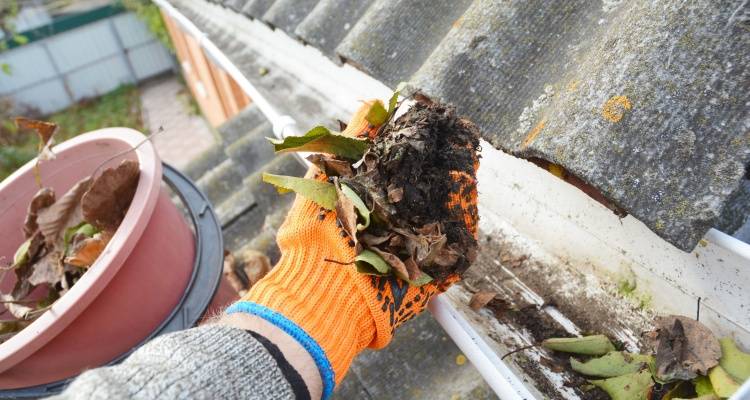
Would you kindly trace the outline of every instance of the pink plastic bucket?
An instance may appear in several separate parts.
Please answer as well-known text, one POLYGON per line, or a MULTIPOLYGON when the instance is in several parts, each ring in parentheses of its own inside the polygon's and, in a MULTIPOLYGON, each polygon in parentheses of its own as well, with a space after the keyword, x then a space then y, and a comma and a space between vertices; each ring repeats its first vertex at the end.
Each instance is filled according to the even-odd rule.
MULTIPOLYGON (((109 161, 106 166, 116 166, 124 159, 138 159, 141 169, 140 178, 135 196, 122 224, 98 259, 75 285, 46 312, 21 332, 0 346, 0 389, 20 388, 47 383, 75 376, 86 369, 106 364, 137 345, 157 328, 170 314, 181 299, 192 273, 195 249, 193 233, 161 184, 162 166, 158 156, 150 142, 145 142, 137 149, 109 161)), ((145 137, 134 130, 123 128, 108 128, 81 135, 54 147, 56 158, 41 164, 41 177, 44 185, 53 187, 59 198, 80 179, 92 173, 101 162, 142 142, 145 137)), ((29 201, 38 189, 33 176, 33 160, 0 184, 0 225, 4 230, 0 244, 0 255, 11 261, 15 251, 24 239, 21 229, 29 201)), ((8 273, 0 286, 6 294, 15 282, 14 274, 8 273)))

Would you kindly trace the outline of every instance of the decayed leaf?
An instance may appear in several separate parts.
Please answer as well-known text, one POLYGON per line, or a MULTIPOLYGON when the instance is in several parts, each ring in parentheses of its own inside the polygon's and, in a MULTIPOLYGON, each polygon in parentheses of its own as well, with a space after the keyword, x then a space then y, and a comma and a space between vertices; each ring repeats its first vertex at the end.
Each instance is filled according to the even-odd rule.
POLYGON ((341 189, 335 182, 334 186, 337 192, 336 213, 337 218, 340 223, 342 228, 356 244, 357 242, 357 214, 353 203, 350 198, 343 194, 341 189))
POLYGON ((94 263, 106 246, 110 237, 100 233, 93 237, 84 239, 71 250, 71 256, 65 257, 64 262, 77 267, 89 267, 94 263))
POLYGON ((81 199, 81 206, 83 214, 83 219, 102 231, 114 232, 122 221, 131 203, 137 188, 140 174, 140 166, 136 160, 124 160, 115 168, 106 168, 99 177, 95 178, 81 199))
POLYGON ((656 351, 656 365, 655 377, 662 381, 681 380, 688 380, 694 378, 698 375, 706 375, 710 369, 718 364, 721 354, 721 350, 719 342, 709 329, 699 322, 687 317, 677 316, 659 317, 656 321, 655 347, 656 351))
POLYGON ((395 275, 404 280, 409 280, 408 272, 403 262, 397 256, 393 254, 379 249, 375 247, 369 249, 376 253, 391 266, 395 275))
POLYGON ((353 174, 352 168, 349 162, 340 160, 321 154, 311 154, 306 158, 312 163, 322 170, 327 176, 351 177, 353 174))
POLYGON ((646 367, 652 358, 650 355, 633 354, 622 352, 611 352, 599 358, 592 359, 586 362, 581 362, 572 357, 570 361, 572 369, 585 375, 607 378, 614 377, 637 372, 646 367))
POLYGON ((542 342, 542 346, 549 349, 562 352, 586 355, 599 356, 604 355, 616 349, 607 337, 603 335, 593 335, 589 336, 572 338, 553 338, 547 339, 542 342))
POLYGON ((308 131, 304 136, 292 136, 281 139, 267 138, 274 146, 275 152, 279 153, 290 152, 305 152, 326 153, 336 155, 347 159, 354 160, 360 159, 370 144, 365 140, 337 134, 322 126, 318 126, 308 131))
POLYGON ((362 218, 365 223, 356 225, 357 231, 361 231, 369 227, 370 223, 370 211, 362 200, 355 191, 345 184, 341 184, 341 193, 350 200, 353 205, 356 209, 358 213, 362 218))
POLYGON ((251 287, 266 275, 271 269, 271 264, 268 256, 258 251, 252 250, 247 250, 241 254, 241 260, 243 264, 243 270, 248 280, 249 287, 251 287))
POLYGON ((263 173, 262 177, 264 182, 275 185, 280 193, 285 193, 293 191, 304 197, 329 210, 334 210, 337 202, 337 195, 335 186, 330 183, 309 179, 263 173))
POLYGON ((55 202, 55 192, 51 188, 43 187, 33 197, 28 207, 23 229, 26 238, 29 238, 38 230, 37 219, 39 211, 51 205, 55 202))
POLYGON ((407 282, 413 286, 421 286, 432 281, 433 279, 431 276, 421 270, 412 257, 408 257, 404 263, 407 269, 409 278, 407 282))
POLYGON ((247 287, 245 283, 238 274, 235 268, 236 262, 235 258, 231 251, 224 249, 223 274, 225 278, 236 292, 241 296, 242 296, 246 293, 247 287))
POLYGON ((38 231, 36 234, 22 243, 16 251, 14 255, 12 268, 16 269, 27 264, 33 263, 43 247, 44 238, 38 231))
POLYGON ((39 153, 39 160, 47 160, 55 157, 51 151, 50 148, 54 142, 53 137, 57 130, 58 126, 53 123, 25 118, 26 117, 16 117, 15 120, 16 126, 21 129, 26 129, 35 130, 39 137, 40 141, 38 149, 39 153))
POLYGON ((722 354, 718 364, 739 382, 743 382, 749 378, 750 378, 750 354, 741 351, 737 346, 733 339, 729 338, 723 338, 719 340, 722 354))
POLYGON ((654 383, 651 378, 650 373, 646 371, 633 373, 603 380, 590 380, 591 383, 607 392, 613 400, 647 400, 649 389, 654 383))
POLYGON ((75 185, 57 201, 52 205, 40 211, 37 218, 39 229, 42 233, 47 243, 51 245, 55 243, 63 232, 70 227, 77 224, 81 221, 80 212, 80 205, 81 199, 91 183, 91 178, 84 178, 75 185))
POLYGON ((371 102, 370 108, 365 118, 371 125, 375 126, 379 126, 384 124, 388 120, 389 114, 388 110, 386 110, 381 100, 376 100, 371 102))
POLYGON ((715 394, 721 398, 729 398, 739 389, 739 385, 722 367, 717 365, 710 370, 708 376, 715 394))
POLYGON ((484 307, 492 300, 497 296, 497 292, 491 291, 479 291, 473 295, 470 301, 469 306, 472 310, 477 311, 484 307))
POLYGON ((39 285, 44 283, 55 284, 61 280, 64 273, 64 268, 60 261, 61 257, 60 252, 49 252, 32 266, 33 272, 28 278, 28 282, 33 286, 39 285))
POLYGON ((395 187, 392 185, 387 188, 387 192, 388 200, 392 203, 396 203, 401 201, 403 197, 403 188, 397 187, 395 187))
POLYGON ((380 276, 388 275, 391 270, 391 266, 381 257, 373 251, 366 249, 355 257, 355 264, 358 272, 371 275, 382 275, 380 276))
POLYGON ((25 305, 19 302, 20 299, 8 294, 0 294, 0 298, 4 303, 5 308, 15 317, 19 319, 25 319, 29 312, 33 311, 33 308, 25 305))

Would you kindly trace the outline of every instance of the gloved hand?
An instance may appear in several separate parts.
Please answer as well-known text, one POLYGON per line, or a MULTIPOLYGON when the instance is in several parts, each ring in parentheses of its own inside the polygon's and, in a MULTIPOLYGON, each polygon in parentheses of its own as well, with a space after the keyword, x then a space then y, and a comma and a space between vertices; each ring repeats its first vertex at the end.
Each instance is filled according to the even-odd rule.
MULTIPOLYGON (((460 277, 453 275, 442 281, 414 287, 395 277, 378 277, 358 273, 354 265, 341 265, 355 259, 355 244, 343 229, 338 226, 335 211, 327 211, 299 194, 278 233, 277 241, 281 252, 281 258, 271 272, 253 286, 241 301, 232 306, 227 312, 246 312, 257 315, 271 322, 299 341, 311 354, 322 374, 325 398, 344 377, 354 357, 366 347, 377 349, 385 347, 390 341, 396 328, 421 313, 433 296, 444 291, 460 277)), ((450 201, 446 206, 451 212, 451 220, 463 221, 476 238, 477 213, 476 206, 477 199, 476 182, 474 177, 464 172, 453 171, 451 175, 460 183, 459 190, 449 195, 450 201)), ((354 116, 344 133, 358 136, 372 133, 377 129, 364 120, 369 107, 366 103, 354 116)), ((315 166, 307 172, 307 177, 326 178, 315 166)), ((474 164, 475 171, 478 166, 477 160, 474 164)))

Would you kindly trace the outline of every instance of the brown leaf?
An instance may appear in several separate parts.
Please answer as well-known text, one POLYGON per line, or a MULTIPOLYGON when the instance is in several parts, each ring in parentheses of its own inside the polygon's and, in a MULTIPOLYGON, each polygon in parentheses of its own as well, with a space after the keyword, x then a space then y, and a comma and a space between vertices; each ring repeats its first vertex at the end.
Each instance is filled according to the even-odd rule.
POLYGON ((80 181, 55 203, 39 212, 37 219, 39 228, 48 244, 52 245, 56 243, 66 229, 79 223, 82 218, 80 215, 80 202, 84 193, 89 186, 91 179, 87 177, 80 181))
POLYGON ((26 218, 25 218, 23 230, 26 238, 29 238, 37 231, 38 227, 37 220, 38 214, 41 210, 50 206, 55 202, 55 194, 53 189, 46 187, 39 190, 34 196, 28 206, 26 218))
POLYGON ((260 252, 252 250, 243 251, 241 258, 243 263, 243 270, 248 279, 249 286, 251 287, 266 275, 271 269, 271 264, 269 258, 264 254, 260 252))
POLYGON ((404 262, 408 275, 410 281, 417 281, 422 276, 422 272, 419 268, 417 264, 414 260, 413 256, 408 258, 404 262))
POLYGON ((352 168, 350 163, 346 161, 336 159, 326 155, 320 154, 312 154, 306 158, 312 163, 318 167, 328 176, 352 177, 353 173, 352 168))
POLYGON ((687 317, 671 315, 657 318, 655 334, 651 336, 655 342, 654 346, 656 350, 656 377, 664 381, 678 380, 688 380, 700 375, 706 375, 711 368, 717 365, 722 353, 719 342, 710 330, 699 322, 687 317))
POLYGON ((61 254, 57 251, 48 253, 38 261, 32 265, 33 273, 28 278, 28 283, 34 286, 46 283, 53 285, 60 282, 64 273, 64 269, 61 260, 61 254))
POLYGON ((139 179, 140 169, 138 162, 133 160, 125 160, 116 168, 109 168, 103 171, 101 175, 95 179, 81 199, 81 205, 84 219, 102 231, 114 232, 120 224, 126 213, 135 193, 139 179))
POLYGON ((335 184, 336 190, 338 197, 335 208, 338 220, 341 224, 342 228, 356 244, 357 242, 357 214, 353 201, 343 194, 338 184, 335 184))
POLYGON ((470 301, 469 306, 473 311, 477 311, 485 306, 492 300, 497 296, 497 293, 493 291, 479 291, 473 295, 470 301))
POLYGON ((387 194, 388 198, 391 203, 396 203, 402 200, 403 196, 403 188, 397 187, 393 185, 389 185, 387 189, 387 194))
POLYGON ((405 278, 408 279, 409 275, 406 265, 395 255, 391 253, 383 251, 377 248, 373 247, 370 249, 382 257, 392 268, 396 275, 403 279, 405 278))
POLYGON ((369 233, 361 233, 359 236, 360 241, 364 243, 370 247, 380 245, 391 240, 392 236, 393 238, 395 234, 389 233, 381 236, 377 236, 369 233))
POLYGON ((12 295, 6 294, 0 294, 0 298, 4 303, 5 308, 15 317, 19 319, 24 319, 29 312, 33 310, 33 308, 14 301, 20 300, 20 298, 16 298, 12 295))
POLYGON ((70 256, 64 258, 64 263, 78 267, 88 267, 94 263, 108 243, 110 237, 106 235, 98 234, 93 237, 85 239, 77 244, 73 249, 70 256))
POLYGON ((450 267, 454 265, 458 260, 460 256, 459 252, 454 248, 459 247, 457 243, 453 243, 447 247, 441 247, 436 250, 436 254, 431 261, 435 264, 444 267, 450 267))
POLYGON ((49 149, 53 142, 53 137, 57 130, 58 126, 54 123, 30 119, 23 117, 16 117, 15 120, 16 126, 21 129, 26 129, 35 130, 39 136, 40 142, 38 147, 40 160, 45 160, 53 158, 54 156, 49 149))
POLYGON ((225 249, 224 252, 223 270, 223 274, 225 278, 236 292, 241 296, 245 294, 247 287, 245 283, 237 273, 235 267, 236 261, 234 256, 230 251, 225 249))

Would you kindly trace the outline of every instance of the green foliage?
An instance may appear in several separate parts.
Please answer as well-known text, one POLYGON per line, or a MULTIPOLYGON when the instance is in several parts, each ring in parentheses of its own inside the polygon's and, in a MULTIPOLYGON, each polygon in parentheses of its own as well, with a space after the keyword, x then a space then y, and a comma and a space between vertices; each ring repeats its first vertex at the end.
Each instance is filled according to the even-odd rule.
POLYGON ((146 25, 149 30, 153 33, 158 40, 162 42, 167 49, 173 54, 175 53, 174 47, 161 15, 159 8, 149 0, 120 0, 123 6, 127 9, 134 12, 146 25))
POLYGON ((267 138, 274 146, 274 150, 278 153, 293 152, 305 152, 326 153, 335 155, 352 160, 357 160, 361 158, 369 146, 368 141, 346 136, 332 132, 323 126, 316 126, 302 136, 291 136, 283 139, 267 138))
POLYGON ((593 335, 591 336, 568 338, 553 338, 547 339, 542 342, 543 347, 556 351, 585 355, 600 356, 607 354, 609 352, 616 350, 614 346, 606 336, 602 335, 593 335))
POLYGON ((334 185, 327 182, 309 179, 263 173, 262 178, 264 182, 274 185, 280 193, 296 192, 298 194, 329 210, 334 210, 337 199, 337 193, 334 185))
POLYGON ((570 358, 571 367, 576 371, 585 375, 608 378, 638 372, 651 361, 652 356, 620 352, 611 352, 601 357, 592 359, 585 362, 581 362, 574 358, 570 358))
POLYGON ((382 257, 373 251, 365 249, 360 254, 356 256, 355 261, 357 271, 364 274, 384 276, 389 274, 391 267, 382 257))
POLYGON ((37 135, 18 131, 12 121, 13 117, 21 115, 53 122, 59 125, 59 130, 55 136, 55 141, 59 143, 82 133, 106 127, 116 126, 133 128, 145 133, 141 115, 141 108, 139 92, 135 86, 127 85, 96 99, 83 101, 69 108, 49 116, 43 117, 29 111, 14 111, 13 105, 6 101, 0 105, 0 180, 4 179, 15 170, 36 156, 37 144, 37 135))

